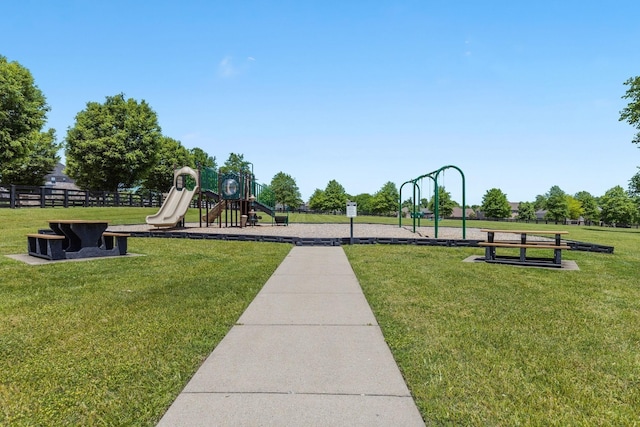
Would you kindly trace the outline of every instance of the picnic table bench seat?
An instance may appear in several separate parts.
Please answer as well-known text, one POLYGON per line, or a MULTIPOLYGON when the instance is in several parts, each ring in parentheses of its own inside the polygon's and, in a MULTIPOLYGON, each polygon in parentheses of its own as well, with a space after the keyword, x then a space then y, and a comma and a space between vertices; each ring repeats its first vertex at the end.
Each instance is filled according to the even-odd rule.
POLYGON ((65 259, 65 252, 63 249, 63 245, 65 238, 64 236, 54 234, 32 233, 27 235, 28 241, 28 253, 29 255, 51 260, 65 259))
POLYGON ((127 233, 110 232, 106 231, 102 233, 101 249, 112 251, 116 248, 119 255, 125 255, 127 252, 127 239, 131 235, 127 233))

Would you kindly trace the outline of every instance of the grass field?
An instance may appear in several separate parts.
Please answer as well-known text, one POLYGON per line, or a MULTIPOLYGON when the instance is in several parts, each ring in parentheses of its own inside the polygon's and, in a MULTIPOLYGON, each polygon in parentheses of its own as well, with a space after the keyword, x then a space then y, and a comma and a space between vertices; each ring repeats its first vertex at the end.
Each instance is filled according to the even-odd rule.
MULTIPOLYGON (((200 241, 176 239, 141 239, 131 238, 128 251, 145 256, 28 266, 0 256, 0 426, 154 425, 204 359, 232 326, 290 249, 288 245, 240 242, 200 241)), ((0 210, 0 255, 27 252, 25 233, 46 227, 46 219, 110 219, 115 223, 144 222, 144 209, 82 209, 38 209, 0 210)))
MULTIPOLYGON (((344 247, 427 425, 640 425, 640 280, 636 279, 640 260, 640 231, 633 229, 531 225, 526 228, 567 228, 571 239, 615 246, 614 255, 568 251, 563 257, 577 261, 581 271, 563 271, 462 263, 466 256, 483 254, 482 249, 378 245, 344 247)), ((241 314, 290 249, 286 244, 131 238, 128 251, 144 256, 30 267, 0 256, 0 425, 154 425, 197 368, 241 314)), ((138 223, 155 210, 137 208, 0 210, 0 255, 27 251, 25 234, 46 227, 46 219, 111 219, 113 224, 138 223)), ((349 222, 344 216, 290 215, 291 222, 349 222)), ((395 218, 357 217, 357 221, 398 224, 395 218)), ((468 225, 497 228, 495 223, 474 222, 468 225)), ((523 228, 522 224, 500 223, 499 228, 523 228)), ((458 221, 442 221, 440 226, 460 226, 458 221)), ((186 221, 197 222, 197 212, 191 211, 186 221)))
MULTIPOLYGON (((581 227, 566 227, 572 239, 615 246, 614 255, 568 251, 564 258, 576 260, 581 271, 564 271, 460 262, 468 256, 483 253, 480 249, 364 245, 344 247, 427 425, 640 425, 640 282, 638 278, 640 233, 636 230, 581 227)), ((473 223, 478 226, 492 228, 551 228, 556 226, 478 223, 473 223)))

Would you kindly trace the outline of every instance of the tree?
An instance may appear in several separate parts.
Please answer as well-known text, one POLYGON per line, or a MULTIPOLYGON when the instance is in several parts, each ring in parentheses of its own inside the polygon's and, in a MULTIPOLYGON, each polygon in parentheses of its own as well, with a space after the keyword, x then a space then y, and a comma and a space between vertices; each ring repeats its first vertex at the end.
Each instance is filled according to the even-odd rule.
POLYGON ((389 181, 383 185, 383 187, 373 196, 372 205, 372 212, 376 214, 386 215, 397 211, 399 196, 398 190, 395 184, 389 181))
POLYGON ((13 161, 3 164, 0 173, 3 181, 9 183, 20 185, 35 186, 40 186, 44 184, 44 177, 54 169, 59 159, 57 153, 61 145, 55 142, 56 138, 54 129, 50 129, 46 132, 35 132, 29 137, 28 148, 28 155, 24 158, 13 161))
POLYGON ((534 203, 534 207, 535 211, 543 210, 547 208, 547 199, 546 195, 537 195, 534 203))
POLYGON ((87 103, 86 109, 77 114, 75 125, 68 130, 66 140, 67 172, 81 188, 114 191, 120 188, 130 188, 138 184, 146 175, 156 161, 156 154, 161 144, 162 136, 156 114, 144 100, 139 103, 131 98, 125 100, 124 93, 113 96, 107 96, 104 104, 93 102, 87 103))
POLYGON ((220 172, 224 174, 231 173, 251 173, 251 163, 244 160, 244 155, 242 154, 230 153, 228 158, 220 169, 220 172))
POLYGON ((582 215, 586 223, 590 223, 599 219, 600 213, 598 207, 598 202, 588 191, 582 191, 575 194, 574 198, 580 202, 582 207, 582 215))
POLYGON ((324 191, 324 202, 322 208, 322 210, 327 212, 332 211, 344 211, 346 208, 347 196, 344 187, 335 180, 331 180, 324 191))
POLYGON ((406 208, 407 210, 412 212, 414 206, 412 198, 409 198, 402 202, 401 206, 402 210, 406 208))
MULTIPOLYGON (((630 78, 623 83, 629 87, 626 92, 622 97, 624 99, 629 99, 630 101, 628 105, 624 109, 620 111, 620 116, 619 121, 626 121, 631 125, 640 130, 640 76, 630 78)), ((632 142, 637 144, 640 143, 640 131, 635 136, 632 142)))
POLYGON ((604 223, 614 225, 612 226, 632 224, 636 216, 636 207, 634 202, 631 197, 627 194, 621 186, 616 186, 607 191, 601 199, 601 219, 604 223))
POLYGON ((364 193, 354 196, 353 201, 357 203, 358 214, 364 214, 364 215, 373 213, 373 196, 368 193, 364 193))
POLYGON ((314 193, 311 196, 308 203, 310 209, 316 211, 322 211, 325 203, 325 195, 323 190, 319 189, 315 189, 314 193))
POLYGON ((483 197, 481 209, 486 217, 500 219, 509 218, 511 215, 511 207, 507 199, 507 195, 497 188, 493 188, 488 190, 483 197))
POLYGON ((629 184, 629 193, 633 196, 640 196, 640 171, 639 171, 630 179, 629 184))
POLYGON ((546 195, 547 200, 546 205, 547 212, 545 218, 558 222, 559 221, 565 221, 569 216, 569 210, 566 193, 557 186, 553 186, 546 195))
POLYGON ((572 220, 578 220, 582 216, 584 211, 581 202, 570 195, 567 194, 566 196, 568 211, 568 217, 572 220))
MULTIPOLYGON (((450 193, 445 190, 445 187, 439 185, 438 190, 438 214, 440 218, 445 218, 450 217, 456 204, 451 198, 450 193)), ((435 213, 435 195, 430 200, 428 205, 428 209, 435 213)))
POLYGON ((7 58, 0 55, 0 166, 25 158, 29 152, 31 139, 40 132, 46 121, 46 114, 50 109, 43 94, 35 84, 30 71, 16 62, 8 62, 7 58))
POLYGON ((536 219, 535 208, 533 202, 520 202, 519 205, 517 219, 524 221, 531 221, 536 219))
POLYGON ((274 194, 276 203, 280 203, 285 207, 298 207, 302 202, 299 189, 294 178, 289 175, 279 171, 272 179, 271 182, 270 187, 274 194))
POLYGON ((142 186, 147 189, 160 192, 168 192, 173 185, 174 175, 174 170, 184 166, 195 167, 192 155, 178 140, 163 136, 160 141, 159 148, 157 155, 157 160, 143 181, 142 186))
POLYGON ((193 159, 193 163, 195 167, 217 169, 217 165, 215 156, 209 156, 205 151, 197 147, 190 150, 191 155, 193 159))

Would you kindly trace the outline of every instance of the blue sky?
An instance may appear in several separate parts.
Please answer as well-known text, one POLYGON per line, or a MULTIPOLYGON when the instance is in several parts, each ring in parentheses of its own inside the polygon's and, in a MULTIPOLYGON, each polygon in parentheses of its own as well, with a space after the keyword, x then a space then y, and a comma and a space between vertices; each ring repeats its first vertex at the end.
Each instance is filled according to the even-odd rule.
MULTIPOLYGON (((640 151, 631 141, 636 130, 617 118, 625 105, 623 81, 640 74, 639 28, 640 2, 630 1, 374 1, 154 1, 25 0, 1 4, 0 54, 29 68, 51 107, 47 126, 55 128, 60 142, 86 103, 120 93, 149 103, 156 112, 164 135, 180 140, 188 148, 201 147, 223 164, 230 152, 240 153, 253 164, 258 180, 267 184, 280 170, 295 178, 304 199, 334 178, 351 194, 374 193, 388 181, 398 184, 451 164, 465 171, 467 204, 479 204, 487 190, 500 187, 511 201, 532 201, 556 184, 570 195, 585 189, 597 197, 616 184, 625 188, 640 164, 640 151)), ((457 201, 461 201, 461 181, 458 173, 449 169, 441 180, 457 201)), ((426 180, 422 192, 429 192, 426 180)))

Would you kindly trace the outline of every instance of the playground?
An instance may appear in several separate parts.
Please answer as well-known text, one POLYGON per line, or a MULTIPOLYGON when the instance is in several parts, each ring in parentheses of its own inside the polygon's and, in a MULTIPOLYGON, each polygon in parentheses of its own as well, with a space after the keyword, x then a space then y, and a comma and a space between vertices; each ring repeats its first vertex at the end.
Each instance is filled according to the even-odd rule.
POLYGON ((195 170, 186 166, 174 171, 174 183, 157 214, 146 216, 146 223, 157 228, 172 228, 179 225, 184 226, 184 218, 195 197, 200 211, 199 227, 208 226, 216 222, 219 227, 243 227, 256 224, 260 218, 259 212, 263 212, 271 218, 272 223, 286 224, 281 215, 276 215, 274 194, 268 187, 258 183, 253 174, 245 171, 223 173, 210 168, 195 170))

